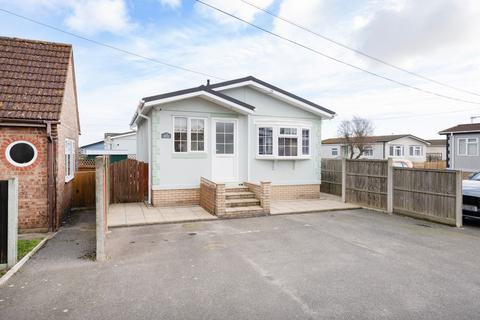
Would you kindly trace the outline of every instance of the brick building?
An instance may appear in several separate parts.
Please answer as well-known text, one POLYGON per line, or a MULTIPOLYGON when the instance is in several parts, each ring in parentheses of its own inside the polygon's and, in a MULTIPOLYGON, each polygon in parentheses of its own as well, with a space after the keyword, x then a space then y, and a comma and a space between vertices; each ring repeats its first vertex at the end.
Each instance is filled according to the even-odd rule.
POLYGON ((4 37, 0 37, 0 181, 17 176, 19 183, 19 230, 24 232, 56 230, 59 226, 61 217, 70 207, 73 180, 75 173, 78 138, 80 128, 78 111, 72 45, 4 37))

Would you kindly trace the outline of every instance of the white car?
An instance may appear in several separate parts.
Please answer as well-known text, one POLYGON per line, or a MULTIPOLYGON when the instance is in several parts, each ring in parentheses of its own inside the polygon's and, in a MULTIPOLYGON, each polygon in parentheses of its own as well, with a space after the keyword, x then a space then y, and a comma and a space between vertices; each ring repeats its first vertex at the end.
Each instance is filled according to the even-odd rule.
POLYGON ((464 180, 462 184, 463 198, 463 216, 469 218, 480 219, 480 171, 471 175, 468 180, 464 180))

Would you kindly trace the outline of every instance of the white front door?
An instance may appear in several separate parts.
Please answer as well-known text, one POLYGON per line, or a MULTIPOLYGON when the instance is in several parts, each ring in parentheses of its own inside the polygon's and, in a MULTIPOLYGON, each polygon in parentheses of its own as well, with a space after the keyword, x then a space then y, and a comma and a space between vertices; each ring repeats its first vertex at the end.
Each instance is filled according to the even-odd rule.
POLYGON ((213 132, 212 155, 213 153, 212 170, 213 181, 218 182, 238 182, 238 169, 237 130, 237 120, 233 119, 213 119, 213 125, 212 123, 213 132))

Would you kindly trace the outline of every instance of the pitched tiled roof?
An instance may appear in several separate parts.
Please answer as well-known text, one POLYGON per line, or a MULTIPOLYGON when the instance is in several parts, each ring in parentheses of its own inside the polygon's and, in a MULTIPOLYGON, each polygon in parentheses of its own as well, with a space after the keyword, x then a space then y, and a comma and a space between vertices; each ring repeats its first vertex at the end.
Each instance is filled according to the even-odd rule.
POLYGON ((435 139, 431 140, 427 140, 429 143, 430 141, 431 146, 445 146, 446 144, 446 139, 435 139))
POLYGON ((0 37, 0 118, 36 120, 59 120, 69 62, 72 49, 71 45, 4 37, 0 37))
MULTIPOLYGON (((377 143, 388 142, 402 138, 406 137, 410 137, 418 140, 423 141, 428 144, 429 144, 429 142, 415 136, 408 134, 400 134, 398 135, 391 135, 375 136, 371 136, 365 137, 365 142, 368 143, 377 143)), ((329 138, 331 139, 326 139, 321 142, 324 144, 342 144, 346 142, 346 138, 329 138)))
POLYGON ((446 129, 441 131, 440 134, 450 133, 467 132, 480 132, 480 123, 469 123, 467 124, 462 124, 446 129))

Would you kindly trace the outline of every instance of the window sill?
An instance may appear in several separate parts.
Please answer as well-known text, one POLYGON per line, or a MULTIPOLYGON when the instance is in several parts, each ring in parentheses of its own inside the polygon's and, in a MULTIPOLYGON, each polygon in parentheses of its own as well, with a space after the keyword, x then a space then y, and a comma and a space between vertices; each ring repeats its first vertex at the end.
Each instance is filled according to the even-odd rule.
POLYGON ((74 176, 68 176, 66 177, 65 178, 65 183, 67 183, 73 180, 74 178, 74 176))
POLYGON ((186 159, 191 158, 206 158, 208 157, 208 153, 206 152, 179 152, 175 153, 172 153, 172 158, 177 158, 182 159, 182 158, 186 159))
POLYGON ((256 159, 259 160, 310 160, 311 158, 311 156, 294 156, 286 157, 288 156, 283 157, 279 156, 258 156, 257 154, 256 159))

